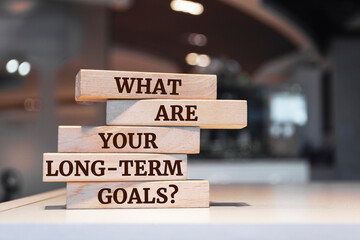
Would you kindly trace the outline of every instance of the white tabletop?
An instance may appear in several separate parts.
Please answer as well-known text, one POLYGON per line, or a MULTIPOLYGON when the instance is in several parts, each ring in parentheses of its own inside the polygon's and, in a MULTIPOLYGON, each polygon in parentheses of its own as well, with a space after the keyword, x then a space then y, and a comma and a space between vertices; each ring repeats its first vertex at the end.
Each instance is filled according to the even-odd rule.
POLYGON ((335 183, 329 184, 314 183, 294 185, 211 185, 211 207, 199 209, 99 209, 79 210, 65 210, 65 190, 63 189, 0 204, 0 239, 18 239, 24 237, 32 236, 36 239, 76 239, 80 236, 87 239, 115 239, 114 236, 126 236, 135 239, 151 238, 160 239, 182 239, 186 238, 197 239, 201 238, 216 239, 220 238, 239 239, 290 239, 334 239, 360 239, 360 183, 335 183))

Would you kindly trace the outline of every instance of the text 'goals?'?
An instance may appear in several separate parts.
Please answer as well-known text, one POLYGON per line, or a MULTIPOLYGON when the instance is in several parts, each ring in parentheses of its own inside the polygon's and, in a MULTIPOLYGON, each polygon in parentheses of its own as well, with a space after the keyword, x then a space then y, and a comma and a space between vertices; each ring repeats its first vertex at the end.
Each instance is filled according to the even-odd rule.
POLYGON ((47 182, 72 181, 136 181, 169 180, 182 180, 187 178, 187 156, 184 154, 137 154, 115 153, 45 153, 43 163, 43 181, 47 182))
POLYGON ((140 182, 72 182, 67 183, 67 208, 170 208, 193 207, 209 207, 209 182, 204 180, 189 180, 187 181, 162 181, 140 182))

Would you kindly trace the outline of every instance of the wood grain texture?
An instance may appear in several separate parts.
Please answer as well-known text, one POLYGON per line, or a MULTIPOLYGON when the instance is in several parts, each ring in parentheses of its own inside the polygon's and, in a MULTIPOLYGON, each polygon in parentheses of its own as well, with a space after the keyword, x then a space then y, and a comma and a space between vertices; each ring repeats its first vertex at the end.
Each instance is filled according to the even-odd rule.
POLYGON ((98 70, 81 69, 76 77, 75 101, 104 101, 108 99, 143 99, 148 98, 181 99, 216 99, 217 93, 217 75, 195 74, 164 73, 144 72, 110 71, 98 70), (129 90, 123 87, 124 81, 129 84, 129 90), (143 85, 138 92, 138 84, 143 85), (147 82, 149 78, 149 88, 146 87, 147 82), (159 78, 161 82, 158 82, 159 78))
POLYGON ((111 100, 107 102, 106 119, 108 125, 144 125, 167 126, 198 126, 204 129, 241 129, 247 125, 247 102, 243 100, 163 100, 111 100), (162 116, 159 117, 159 113, 164 114, 164 108, 169 119, 167 120, 162 116), (174 115, 174 111, 181 111, 182 116, 174 115))
POLYGON ((58 152, 113 152, 136 153, 190 153, 195 154, 200 152, 200 129, 197 127, 166 127, 110 126, 99 126, 95 127, 87 126, 59 126, 58 131, 58 152))
POLYGON ((164 181, 142 182, 67 182, 67 209, 88 208, 174 208, 209 207, 209 182, 204 180, 191 180, 187 181, 164 181))
POLYGON ((142 181, 165 180, 182 180, 187 179, 187 156, 184 154, 145 154, 107 153, 44 153, 43 158, 43 182, 50 182, 86 181, 142 181))

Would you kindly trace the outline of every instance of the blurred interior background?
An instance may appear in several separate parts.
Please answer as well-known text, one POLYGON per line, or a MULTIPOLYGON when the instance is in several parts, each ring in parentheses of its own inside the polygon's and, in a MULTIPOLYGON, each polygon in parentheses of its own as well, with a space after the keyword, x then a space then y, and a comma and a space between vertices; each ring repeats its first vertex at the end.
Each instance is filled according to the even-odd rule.
POLYGON ((241 130, 201 130, 201 154, 189 156, 189 178, 207 178, 212 183, 305 183, 311 181, 360 180, 360 172, 360 100, 360 2, 353 0, 307 0, 297 1, 275 0, 151 0, 73 0, 51 1, 21 0, 1 0, 0 8, 0 202, 61 187, 64 183, 42 183, 42 153, 57 151, 57 125, 105 125, 105 107, 103 103, 80 105, 74 101, 75 76, 80 68, 138 71, 197 73, 209 73, 218 75, 218 99, 244 99, 248 101, 248 127, 241 130))

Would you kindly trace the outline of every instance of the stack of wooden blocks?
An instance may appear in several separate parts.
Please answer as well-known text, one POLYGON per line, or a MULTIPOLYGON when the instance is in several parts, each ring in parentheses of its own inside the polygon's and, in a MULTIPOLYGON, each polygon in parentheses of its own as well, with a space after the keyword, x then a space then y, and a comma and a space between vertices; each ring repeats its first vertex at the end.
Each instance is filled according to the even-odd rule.
POLYGON ((200 152, 200 128, 217 129, 240 129, 247 125, 247 106, 244 100, 216 100, 217 92, 217 82, 216 75, 158 73, 87 70, 80 70, 76 77, 75 101, 107 101, 106 118, 107 126, 59 126, 58 141, 58 153, 44 153, 43 162, 43 181, 50 182, 67 181, 67 208, 169 208, 192 207, 209 207, 209 182, 205 180, 187 180, 187 154, 195 154, 200 152))

